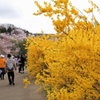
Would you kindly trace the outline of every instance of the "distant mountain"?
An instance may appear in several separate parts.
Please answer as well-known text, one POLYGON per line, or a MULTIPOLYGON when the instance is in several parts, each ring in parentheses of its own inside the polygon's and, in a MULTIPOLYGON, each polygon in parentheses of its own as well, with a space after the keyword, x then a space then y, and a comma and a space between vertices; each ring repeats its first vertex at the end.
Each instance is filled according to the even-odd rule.
POLYGON ((18 29, 22 31, 27 34, 31 34, 31 35, 33 34, 28 31, 28 30, 20 28, 21 27, 16 27, 15 25, 6 23, 5 24, 1 24, 0 22, 0 33, 5 33, 3 32, 7 33, 6 32, 10 33, 10 32, 15 30, 18 29))
MULTIPOLYGON (((19 28, 21 27, 16 27, 15 25, 7 23, 0 23, 0 30, 2 28, 6 28, 7 31, 8 29, 9 28, 14 29, 18 29, 22 30, 26 33, 28 33, 32 34, 36 36, 39 35, 42 35, 42 33, 39 33, 36 35, 36 33, 32 33, 25 29, 19 28)), ((48 33, 43 33, 46 35, 48 35, 48 33)), ((54 34, 56 33, 51 33, 54 34)))
MULTIPOLYGON (((18 29, 24 31, 24 33, 29 34, 36 36, 39 35, 44 35, 41 33, 37 33, 39 34, 29 32, 28 30, 20 28, 21 27, 16 27, 15 25, 7 23, 0 23, 0 33, 4 32, 8 32, 13 31, 16 29, 18 29)), ((43 33, 47 36, 49 34, 47 33, 43 33)), ((55 35, 55 33, 52 33, 52 35, 55 35)))
POLYGON ((18 28, 12 24, 0 24, 0 26, 5 27, 7 30, 9 27, 14 28, 18 28))

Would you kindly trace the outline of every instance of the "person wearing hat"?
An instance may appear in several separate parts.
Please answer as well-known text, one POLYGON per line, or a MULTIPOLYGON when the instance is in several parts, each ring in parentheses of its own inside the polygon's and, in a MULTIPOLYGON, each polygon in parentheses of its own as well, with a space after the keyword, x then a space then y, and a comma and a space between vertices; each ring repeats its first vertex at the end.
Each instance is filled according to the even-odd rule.
POLYGON ((17 70, 16 68, 16 64, 14 58, 13 60, 11 54, 8 54, 7 57, 6 63, 6 67, 5 68, 8 76, 9 84, 10 86, 11 84, 15 85, 14 80, 15 75, 14 74, 14 69, 17 70))
POLYGON ((1 54, 0 57, 0 70, 2 70, 1 76, 1 80, 4 80, 5 68, 6 60, 4 59, 4 55, 1 54))

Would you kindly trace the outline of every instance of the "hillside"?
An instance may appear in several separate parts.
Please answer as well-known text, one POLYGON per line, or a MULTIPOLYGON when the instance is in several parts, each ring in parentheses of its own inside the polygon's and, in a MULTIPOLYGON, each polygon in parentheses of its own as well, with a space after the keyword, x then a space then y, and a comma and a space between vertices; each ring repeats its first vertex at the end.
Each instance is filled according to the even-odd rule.
POLYGON ((31 33, 25 29, 23 29, 19 27, 17 27, 12 24, 0 24, 0 33, 9 32, 9 33, 13 30, 19 29, 20 30, 24 31, 24 33, 29 34, 33 34, 31 33))
POLYGON ((17 54, 20 50, 19 44, 25 43, 25 40, 27 36, 35 36, 33 34, 24 29, 19 28, 11 24, 0 24, 0 54, 9 54, 7 53, 17 54))

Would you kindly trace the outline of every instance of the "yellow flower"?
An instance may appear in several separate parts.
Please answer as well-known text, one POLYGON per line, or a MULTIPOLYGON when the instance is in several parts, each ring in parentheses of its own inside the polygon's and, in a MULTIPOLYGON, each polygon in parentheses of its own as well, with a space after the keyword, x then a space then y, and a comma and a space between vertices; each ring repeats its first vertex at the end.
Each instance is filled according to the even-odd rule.
POLYGON ((23 78, 23 83, 25 83, 25 87, 24 87, 25 89, 28 85, 29 83, 30 85, 30 81, 28 81, 27 76, 24 80, 23 78))

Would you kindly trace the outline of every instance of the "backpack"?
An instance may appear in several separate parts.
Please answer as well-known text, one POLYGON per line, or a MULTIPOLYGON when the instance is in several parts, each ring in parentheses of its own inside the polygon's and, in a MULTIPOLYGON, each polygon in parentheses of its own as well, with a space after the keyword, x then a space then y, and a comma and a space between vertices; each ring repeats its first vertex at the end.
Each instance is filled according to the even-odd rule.
POLYGON ((9 60, 7 60, 7 69, 8 71, 12 71, 13 69, 13 60, 11 59, 9 60))

